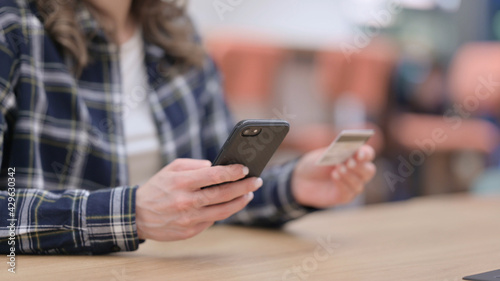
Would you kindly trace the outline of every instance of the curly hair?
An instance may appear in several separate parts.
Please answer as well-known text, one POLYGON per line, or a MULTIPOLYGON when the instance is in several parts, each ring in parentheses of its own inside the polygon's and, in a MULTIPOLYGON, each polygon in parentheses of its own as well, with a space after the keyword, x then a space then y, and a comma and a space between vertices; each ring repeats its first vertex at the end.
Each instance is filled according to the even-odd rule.
MULTIPOLYGON (((131 13, 143 28, 144 39, 164 49, 166 54, 163 62, 174 62, 175 71, 183 71, 191 67, 201 67, 204 53, 200 43, 196 41, 194 29, 186 14, 186 1, 174 0, 132 0, 131 13)), ((75 63, 73 71, 77 77, 89 62, 90 58, 87 47, 89 38, 85 36, 76 18, 76 11, 81 0, 36 0, 37 7, 44 21, 45 28, 51 37, 71 56, 75 63)), ((113 25, 91 5, 83 1, 93 15, 111 39, 113 39, 113 25)))

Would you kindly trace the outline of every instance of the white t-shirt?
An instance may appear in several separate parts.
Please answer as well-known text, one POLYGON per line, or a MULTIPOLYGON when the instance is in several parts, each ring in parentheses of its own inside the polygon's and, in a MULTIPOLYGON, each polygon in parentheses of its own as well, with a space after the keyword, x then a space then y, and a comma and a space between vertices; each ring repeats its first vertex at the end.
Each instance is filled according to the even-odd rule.
POLYGON ((134 185, 143 184, 152 176, 161 169, 160 140, 148 100, 149 90, 147 75, 144 58, 145 54, 141 31, 137 30, 131 39, 120 46, 120 63, 122 82, 122 87, 124 94, 124 110, 123 117, 129 175, 129 184, 134 185))

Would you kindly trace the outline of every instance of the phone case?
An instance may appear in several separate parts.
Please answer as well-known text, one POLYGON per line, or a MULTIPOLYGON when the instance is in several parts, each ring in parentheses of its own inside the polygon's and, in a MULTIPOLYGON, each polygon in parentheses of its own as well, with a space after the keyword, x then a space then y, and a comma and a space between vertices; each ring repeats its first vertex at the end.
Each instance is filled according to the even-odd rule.
POLYGON ((467 276, 463 278, 464 280, 481 281, 496 281, 500 280, 500 270, 493 270, 495 271, 491 271, 479 274, 468 276, 467 276))
POLYGON ((249 173, 246 177, 259 177, 261 173, 269 161, 284 139, 288 132, 290 126, 288 122, 283 120, 241 120, 234 128, 232 132, 224 144, 214 162, 213 165, 243 164, 249 168, 249 173), (244 136, 243 132, 248 129, 261 129, 260 133, 255 136, 244 136))

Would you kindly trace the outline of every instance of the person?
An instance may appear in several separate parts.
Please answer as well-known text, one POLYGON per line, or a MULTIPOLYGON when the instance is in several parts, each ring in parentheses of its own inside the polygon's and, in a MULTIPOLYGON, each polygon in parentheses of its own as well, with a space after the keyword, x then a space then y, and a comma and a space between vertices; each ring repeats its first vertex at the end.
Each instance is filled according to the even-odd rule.
POLYGON ((366 145, 351 159, 341 166, 319 167, 313 165, 324 150, 313 151, 294 161, 266 170, 260 178, 244 178, 249 169, 240 165, 210 166, 234 124, 224 102, 219 73, 214 64, 202 50, 200 40, 179 1, 143 0, 0 0, 0 22, 2 29, 0 40, 0 142, 1 173, 0 210, 0 252, 22 254, 103 254, 112 252, 136 250, 144 239, 170 241, 191 238, 217 222, 254 226, 277 227, 317 209, 331 207, 351 201, 375 173, 374 150, 366 145), (200 189, 210 185, 218 185, 207 189, 200 189))

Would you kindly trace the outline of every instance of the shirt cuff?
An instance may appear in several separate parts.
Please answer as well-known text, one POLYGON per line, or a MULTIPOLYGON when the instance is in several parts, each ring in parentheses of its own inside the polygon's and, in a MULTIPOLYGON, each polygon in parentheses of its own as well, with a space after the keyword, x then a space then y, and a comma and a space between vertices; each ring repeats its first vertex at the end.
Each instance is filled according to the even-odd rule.
POLYGON ((301 217, 312 212, 319 210, 315 208, 304 206, 298 203, 293 195, 292 188, 292 181, 293 173, 299 159, 297 159, 286 164, 281 168, 280 173, 277 179, 277 185, 275 189, 274 199, 274 203, 278 209, 282 211, 283 216, 286 221, 296 219, 301 217))
POLYGON ((139 241, 137 231, 135 209, 135 198, 138 186, 133 187, 121 187, 90 192, 86 204, 86 214, 85 214, 89 245, 93 254, 102 254, 120 251, 133 251, 138 249, 139 241))

